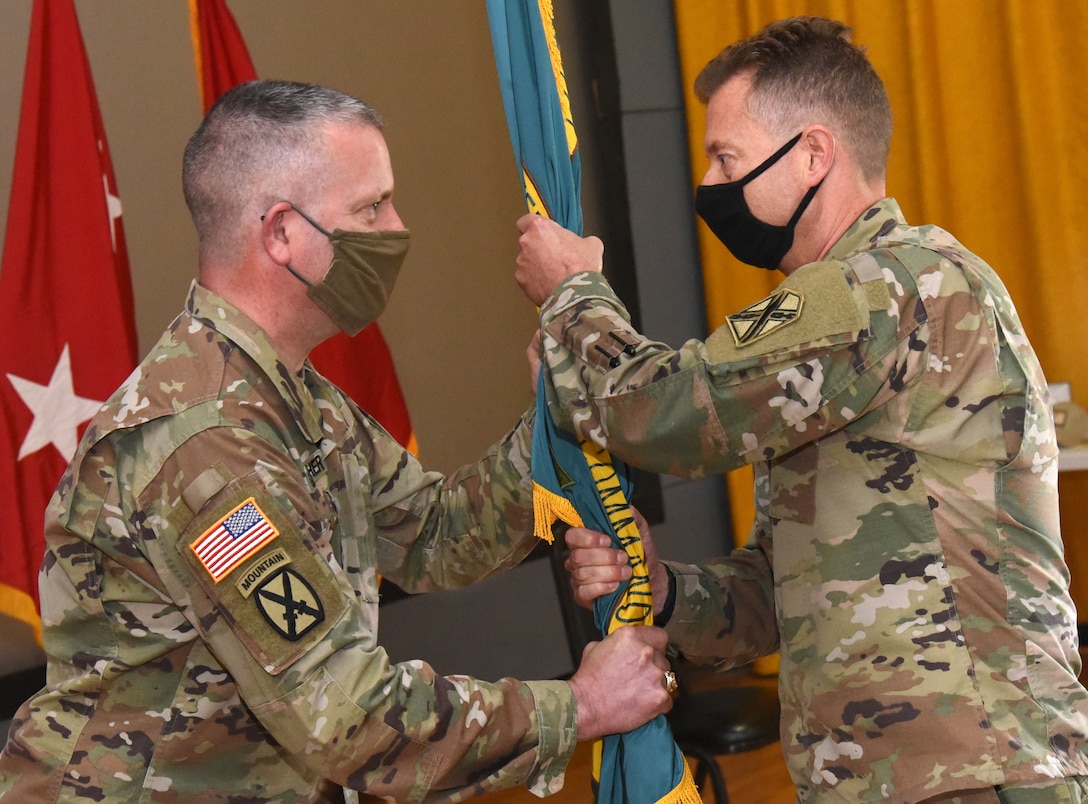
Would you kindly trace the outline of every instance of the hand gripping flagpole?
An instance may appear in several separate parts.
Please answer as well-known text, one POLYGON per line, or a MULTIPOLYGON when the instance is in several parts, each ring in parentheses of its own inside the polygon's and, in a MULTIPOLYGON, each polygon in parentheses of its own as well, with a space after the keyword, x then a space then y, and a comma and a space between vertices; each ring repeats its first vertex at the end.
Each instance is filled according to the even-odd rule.
MULTIPOLYGON (((494 50, 508 126, 529 212, 547 217, 581 236, 580 161, 565 79, 555 32, 551 0, 486 0, 494 50)), ((549 371, 542 365, 538 387, 532 462, 536 534, 552 542, 551 527, 558 519, 572 526, 587 526, 609 534, 614 546, 624 549, 634 574, 627 584, 594 602, 594 620, 604 635, 627 625, 653 625, 653 603, 642 541, 630 509, 631 484, 626 465, 613 459, 607 450, 557 428, 548 410, 549 371)), ((700 804, 701 798, 663 715, 633 731, 606 737, 595 745, 593 776, 597 800, 603 804, 645 804, 649 802, 700 804)))

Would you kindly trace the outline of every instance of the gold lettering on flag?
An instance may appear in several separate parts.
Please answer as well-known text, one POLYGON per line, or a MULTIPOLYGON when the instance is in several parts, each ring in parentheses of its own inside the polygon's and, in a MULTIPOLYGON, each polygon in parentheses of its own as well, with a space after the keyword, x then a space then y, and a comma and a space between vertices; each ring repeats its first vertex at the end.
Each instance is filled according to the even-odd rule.
POLYGON ((611 613, 608 634, 622 626, 636 624, 653 625, 653 605, 650 579, 640 534, 608 451, 587 441, 582 443, 582 449, 600 500, 610 523, 627 555, 633 574, 624 592, 611 613))
POLYGON ((528 212, 542 216, 550 220, 555 220, 550 210, 547 206, 539 189, 532 177, 527 167, 523 166, 523 181, 525 189, 525 200, 528 212))

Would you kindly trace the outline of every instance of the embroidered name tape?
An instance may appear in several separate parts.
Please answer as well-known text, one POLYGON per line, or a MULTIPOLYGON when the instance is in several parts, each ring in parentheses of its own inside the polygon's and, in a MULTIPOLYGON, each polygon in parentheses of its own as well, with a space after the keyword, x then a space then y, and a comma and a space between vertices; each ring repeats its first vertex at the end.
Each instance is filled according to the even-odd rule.
POLYGON ((192 543, 190 547, 202 565, 217 583, 259 550, 279 536, 279 532, 259 507, 254 498, 250 497, 234 509, 192 543))
POLYGON ((308 476, 311 480, 315 480, 327 470, 321 455, 317 454, 306 463, 306 471, 308 476))

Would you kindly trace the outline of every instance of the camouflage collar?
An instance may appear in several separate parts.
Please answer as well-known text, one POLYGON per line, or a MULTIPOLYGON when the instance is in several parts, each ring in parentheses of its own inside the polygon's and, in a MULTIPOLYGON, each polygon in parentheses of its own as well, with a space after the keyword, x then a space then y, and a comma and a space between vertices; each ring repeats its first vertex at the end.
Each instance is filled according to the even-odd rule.
POLYGON ((321 420, 317 405, 302 375, 295 374, 278 359, 276 350, 259 327, 246 316, 221 297, 193 280, 186 303, 186 310, 232 343, 248 356, 272 381, 290 410, 294 420, 311 443, 318 443, 321 438, 321 420))
POLYGON ((869 251, 880 246, 881 241, 887 241, 890 233, 899 228, 908 226, 896 200, 892 198, 885 198, 864 212, 847 230, 831 248, 824 259, 831 260, 846 260, 860 252, 869 251))

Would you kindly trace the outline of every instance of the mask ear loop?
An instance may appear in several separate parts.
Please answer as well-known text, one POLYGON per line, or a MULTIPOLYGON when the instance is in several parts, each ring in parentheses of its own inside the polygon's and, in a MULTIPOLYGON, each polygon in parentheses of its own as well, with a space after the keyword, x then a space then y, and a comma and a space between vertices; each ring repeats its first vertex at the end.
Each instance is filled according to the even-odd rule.
POLYGON ((298 208, 291 202, 287 202, 291 207, 297 213, 312 226, 328 238, 332 237, 331 233, 321 226, 309 216, 298 208))
MULTIPOLYGON (((804 132, 802 131, 793 138, 739 182, 742 186, 760 175, 776 163, 779 159, 799 142, 804 132)), ((810 188, 802 199, 785 228, 793 229, 826 178, 826 174, 818 183, 810 188)))
MULTIPOLYGON (((289 206, 305 220, 311 225, 327 237, 331 237, 330 233, 324 229, 311 218, 303 212, 292 203, 288 201, 289 206)), ((284 267, 297 279, 308 288, 315 286, 288 263, 284 263, 284 267)), ((260 215, 260 221, 264 221, 267 213, 260 215)))
POLYGON ((800 132, 758 166, 751 171, 744 177, 735 183, 741 186, 745 185, 756 178, 772 166, 784 155, 798 143, 804 132, 800 132))
POLYGON ((801 201, 787 225, 787 227, 791 228, 795 227, 799 219, 806 209, 817 191, 826 179, 826 175, 820 182, 810 188, 801 201))
POLYGON ((308 288, 312 288, 313 284, 293 268, 289 263, 285 263, 284 266, 291 274, 308 288))

